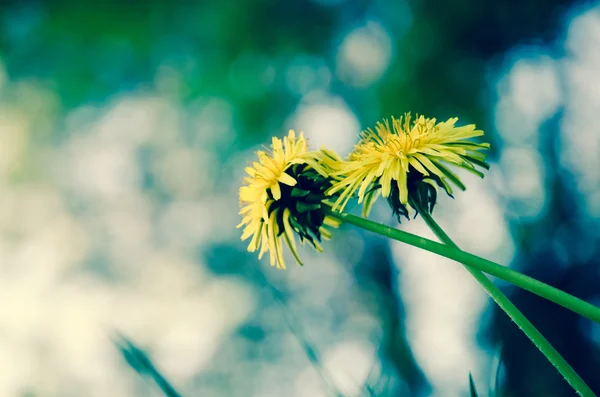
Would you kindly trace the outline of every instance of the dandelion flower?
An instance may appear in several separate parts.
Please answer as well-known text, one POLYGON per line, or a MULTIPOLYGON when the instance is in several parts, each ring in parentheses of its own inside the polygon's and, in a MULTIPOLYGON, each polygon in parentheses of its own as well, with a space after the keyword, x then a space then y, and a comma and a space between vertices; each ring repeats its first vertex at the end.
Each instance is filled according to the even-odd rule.
POLYGON ((452 165, 461 168, 483 177, 483 173, 477 170, 476 166, 489 170, 483 150, 489 149, 489 144, 472 142, 467 139, 483 135, 483 131, 475 129, 475 125, 469 125, 456 127, 457 118, 451 118, 444 122, 420 116, 413 120, 408 113, 398 119, 392 117, 391 123, 387 120, 377 123, 375 130, 369 129, 361 133, 361 139, 347 160, 340 167, 340 171, 334 173, 339 179, 327 193, 332 194, 340 194, 333 208, 342 211, 349 200, 357 193, 359 203, 363 203, 363 216, 367 216, 373 203, 380 195, 385 197, 400 221, 400 215, 408 217, 411 207, 420 207, 432 212, 437 196, 437 187, 441 188, 452 197, 452 184, 464 191, 465 186, 451 169, 452 165))
POLYGON ((285 269, 282 246, 282 240, 287 245, 297 262, 301 265, 295 241, 295 234, 299 236, 300 242, 308 241, 318 252, 323 251, 319 243, 322 239, 331 237, 327 227, 337 227, 339 222, 325 214, 324 200, 328 198, 325 193, 333 184, 329 174, 335 171, 342 160, 334 152, 324 149, 317 152, 309 152, 307 142, 301 132, 298 138, 293 130, 282 140, 274 137, 270 148, 265 151, 257 151, 258 161, 246 168, 247 177, 244 178, 244 184, 239 191, 242 221, 237 228, 243 227, 242 241, 251 238, 248 251, 253 252, 259 250, 259 259, 268 251, 270 255, 270 264, 285 269))

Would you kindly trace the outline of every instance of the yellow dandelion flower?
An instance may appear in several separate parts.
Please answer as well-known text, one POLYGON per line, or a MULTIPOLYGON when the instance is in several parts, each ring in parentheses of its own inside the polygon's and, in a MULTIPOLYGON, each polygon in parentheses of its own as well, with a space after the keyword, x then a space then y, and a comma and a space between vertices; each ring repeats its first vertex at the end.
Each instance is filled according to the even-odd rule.
POLYGON ((282 240, 287 245, 297 262, 302 265, 298 254, 294 234, 298 235, 301 242, 307 241, 318 251, 323 251, 319 243, 324 238, 329 238, 331 234, 326 227, 338 227, 339 221, 325 215, 323 202, 327 197, 324 192, 333 185, 329 174, 338 170, 341 159, 334 152, 324 149, 317 152, 309 152, 307 142, 302 133, 298 137, 292 129, 283 140, 273 137, 270 149, 256 152, 259 160, 246 169, 247 177, 244 178, 244 184, 239 191, 242 221, 237 228, 243 227, 242 241, 251 238, 248 251, 253 252, 259 250, 259 259, 268 251, 270 255, 270 264, 285 269, 282 246, 282 240))
POLYGON ((476 166, 489 169, 483 150, 489 149, 489 144, 472 142, 467 139, 483 135, 483 131, 475 129, 475 125, 469 125, 456 127, 457 118, 451 118, 444 122, 436 122, 435 118, 427 118, 420 116, 413 120, 408 113, 398 119, 392 117, 391 123, 387 120, 377 123, 375 130, 369 129, 361 133, 361 139, 347 160, 334 175, 340 178, 328 192, 328 194, 340 194, 333 208, 341 211, 356 192, 359 203, 363 203, 363 216, 367 216, 373 203, 380 195, 387 199, 398 218, 402 215, 408 217, 412 203, 432 211, 437 197, 437 187, 442 187, 452 198, 452 188, 449 182, 465 191, 465 186, 449 166, 459 167, 483 177, 483 173, 477 170, 476 166))

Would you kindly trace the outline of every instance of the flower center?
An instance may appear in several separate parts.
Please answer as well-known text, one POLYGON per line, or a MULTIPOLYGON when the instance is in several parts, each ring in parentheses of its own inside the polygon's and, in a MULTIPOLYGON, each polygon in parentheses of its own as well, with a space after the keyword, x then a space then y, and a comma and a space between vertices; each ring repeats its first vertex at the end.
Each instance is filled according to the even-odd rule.
POLYGON ((285 172, 297 181, 296 186, 291 186, 283 184, 279 184, 281 195, 280 199, 275 200, 270 188, 267 192, 270 200, 274 200, 269 208, 269 212, 277 211, 277 221, 279 228, 281 234, 284 230, 283 219, 283 209, 290 209, 290 215, 289 220, 292 227, 300 236, 301 240, 306 239, 312 242, 321 240, 321 234, 320 229, 324 222, 326 215, 324 209, 323 199, 331 198, 325 195, 325 191, 332 186, 332 182, 305 164, 295 164, 288 168, 285 172))

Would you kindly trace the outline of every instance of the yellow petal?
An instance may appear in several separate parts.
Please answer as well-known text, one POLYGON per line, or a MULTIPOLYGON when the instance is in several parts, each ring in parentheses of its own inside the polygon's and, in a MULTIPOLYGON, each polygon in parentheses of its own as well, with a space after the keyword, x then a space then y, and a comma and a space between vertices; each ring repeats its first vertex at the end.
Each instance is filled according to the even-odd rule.
POLYGON ((285 173, 282 173, 278 179, 278 181, 285 184, 289 186, 295 186, 297 182, 293 177, 288 174, 284 172, 285 173))
POLYGON ((281 197, 281 190, 279 185, 280 184, 276 182, 270 187, 274 200, 279 200, 281 197))

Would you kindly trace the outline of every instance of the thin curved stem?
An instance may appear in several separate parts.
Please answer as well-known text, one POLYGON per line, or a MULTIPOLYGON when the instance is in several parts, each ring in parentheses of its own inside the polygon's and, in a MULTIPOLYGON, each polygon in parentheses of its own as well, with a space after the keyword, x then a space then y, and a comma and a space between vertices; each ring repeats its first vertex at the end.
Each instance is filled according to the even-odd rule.
MULTIPOLYGON (((572 367, 568 364, 560 354, 525 316, 493 282, 481 271, 468 266, 464 266, 474 277, 503 311, 507 314, 532 342, 573 388, 578 393, 583 396, 594 396, 594 393, 572 367)), ((440 240, 449 246, 459 248, 435 221, 428 212, 422 208, 417 208, 422 217, 430 228, 440 240)))
POLYGON ((600 324, 600 308, 565 292, 512 269, 463 251, 453 246, 449 246, 384 225, 351 214, 329 211, 328 215, 341 221, 381 235, 425 250, 456 261, 469 267, 474 268, 501 279, 521 288, 553 302, 595 322, 600 324))

